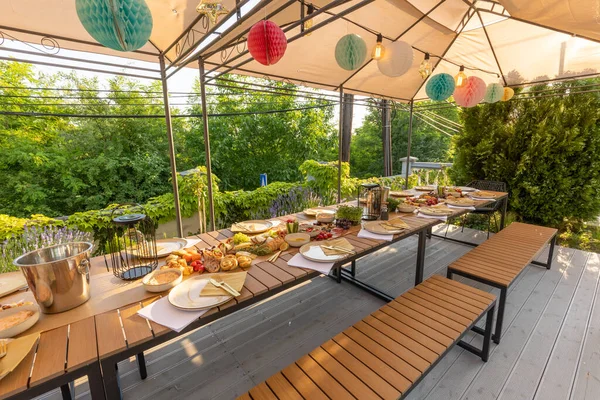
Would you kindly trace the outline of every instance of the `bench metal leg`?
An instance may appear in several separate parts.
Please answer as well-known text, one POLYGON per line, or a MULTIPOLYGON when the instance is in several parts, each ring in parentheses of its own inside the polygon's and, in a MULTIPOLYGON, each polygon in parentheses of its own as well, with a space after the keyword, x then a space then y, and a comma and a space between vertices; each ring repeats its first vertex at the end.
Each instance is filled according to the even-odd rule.
POLYGON ((490 344, 492 333, 493 319, 495 306, 492 306, 487 313, 486 320, 482 351, 482 356, 481 354, 482 361, 487 362, 489 357, 490 344))
POLYGON ((351 264, 351 273, 352 277, 355 277, 356 273, 356 261, 352 261, 351 264))
POLYGON ((531 263, 537 265, 545 267, 550 270, 552 264, 555 247, 557 239, 557 234, 555 234, 549 243, 549 251, 548 258, 546 263, 540 262, 535 260, 531 261, 531 263))
POLYGON ((501 215, 500 226, 500 230, 504 229, 507 211, 508 197, 506 197, 503 201, 502 211, 501 215))
POLYGON ((142 380, 146 379, 147 377, 147 372, 145 359, 144 354, 143 352, 136 355, 136 359, 138 364, 140 376, 142 380))
POLYGON ((507 294, 507 288, 501 288, 496 325, 495 329, 495 333, 492 338, 493 338, 494 343, 499 344, 501 336, 502 330, 503 319, 504 315, 506 298, 507 294))

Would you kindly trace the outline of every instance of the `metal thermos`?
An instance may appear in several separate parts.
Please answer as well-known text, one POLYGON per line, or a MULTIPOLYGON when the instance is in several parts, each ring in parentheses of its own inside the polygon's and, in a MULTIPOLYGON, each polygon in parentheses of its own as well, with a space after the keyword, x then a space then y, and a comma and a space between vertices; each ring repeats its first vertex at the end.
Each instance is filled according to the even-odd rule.
POLYGON ((33 294, 43 313, 57 313, 69 310, 86 302, 90 298, 89 275, 90 256, 93 247, 93 243, 83 242, 70 242, 40 249, 27 253, 15 259, 13 263, 21 269, 33 294))

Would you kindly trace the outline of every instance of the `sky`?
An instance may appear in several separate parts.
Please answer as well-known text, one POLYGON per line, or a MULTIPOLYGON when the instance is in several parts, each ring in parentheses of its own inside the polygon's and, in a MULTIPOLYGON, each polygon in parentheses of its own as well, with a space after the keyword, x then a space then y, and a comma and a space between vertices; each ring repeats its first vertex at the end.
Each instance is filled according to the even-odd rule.
MULTIPOLYGON (((51 73, 70 71, 69 65, 99 69, 104 68, 96 66, 79 62, 69 61, 13 52, 5 51, 0 55, 9 56, 22 60, 49 62, 64 67, 53 67, 34 65, 37 70, 50 74, 51 73)), ((85 58, 90 60, 108 62, 114 63, 126 66, 131 65, 150 68, 158 70, 158 59, 156 63, 136 61, 129 59, 89 53, 61 49, 58 55, 69 57, 85 58)), ((195 68, 183 68, 168 80, 168 90, 171 92, 190 92, 193 86, 193 82, 198 78, 198 70, 195 68)), ((353 130, 361 126, 364 117, 367 113, 367 107, 355 104, 353 112, 353 130)), ((105 82, 114 75, 110 73, 110 70, 119 70, 109 67, 105 69, 108 73, 101 73, 75 70, 77 74, 87 77, 97 77, 100 82, 105 82)), ((31 51, 33 45, 12 41, 7 39, 2 45, 0 49, 18 49, 31 51)), ((336 106, 334 112, 334 123, 338 124, 339 107, 336 106)), ((148 79, 137 79, 146 83, 152 81, 148 79)), ((321 90, 321 92, 330 94, 335 93, 321 90)), ((272 67, 276 72, 276 65, 272 67)))

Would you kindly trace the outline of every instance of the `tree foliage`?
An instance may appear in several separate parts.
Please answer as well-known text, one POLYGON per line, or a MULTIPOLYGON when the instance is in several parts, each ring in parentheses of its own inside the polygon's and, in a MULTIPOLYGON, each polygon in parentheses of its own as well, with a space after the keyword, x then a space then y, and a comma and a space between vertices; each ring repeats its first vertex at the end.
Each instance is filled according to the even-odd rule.
MULTIPOLYGON (((382 176, 383 170, 382 125, 381 110, 376 107, 371 107, 363 122, 362 126, 357 129, 351 143, 351 154, 350 158, 352 175, 358 177, 382 176)), ((411 143, 411 156, 417 157, 421 161, 437 161, 444 162, 450 160, 449 150, 450 146, 450 137, 440 132, 417 117, 413 117, 413 133, 411 143)), ((407 155, 407 142, 409 122, 409 113, 403 108, 396 108, 392 113, 392 154, 393 172, 398 174, 401 170, 401 159, 407 155)), ((437 110, 436 113, 455 122, 459 122, 456 108, 449 109, 437 110)))
POLYGON ((531 98, 483 105, 462 111, 461 118, 464 122, 464 134, 454 136, 453 147, 455 155, 453 168, 451 174, 456 183, 463 184, 473 179, 497 180, 507 182, 510 192, 509 206, 525 220, 537 223, 557 226, 567 220, 590 220, 600 213, 600 191, 599 187, 600 169, 600 97, 598 93, 568 94, 576 87, 598 82, 591 80, 537 86, 531 89, 531 98), (556 96, 547 96, 550 88, 556 96))

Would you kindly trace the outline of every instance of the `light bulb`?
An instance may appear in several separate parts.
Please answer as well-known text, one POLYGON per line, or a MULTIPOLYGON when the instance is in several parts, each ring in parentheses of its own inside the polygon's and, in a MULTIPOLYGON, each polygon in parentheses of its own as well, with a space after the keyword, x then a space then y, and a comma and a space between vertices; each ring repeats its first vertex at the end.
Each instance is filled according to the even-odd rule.
POLYGON ((457 88, 464 87, 466 84, 467 80, 467 76, 464 72, 464 66, 461 66, 459 70, 459 72, 455 77, 455 83, 457 88))
POLYGON ((377 42, 372 52, 372 59, 377 60, 381 59, 383 56, 385 52, 385 48, 382 43, 383 37, 382 39, 382 34, 378 34, 377 37, 377 42))
MULTIPOLYGON (((305 31, 313 27, 313 20, 312 18, 307 20, 303 23, 304 29, 305 31)), ((310 3, 307 7, 307 15, 311 15, 314 11, 314 6, 311 4, 310 3)), ((311 32, 309 32, 305 34, 305 36, 309 36, 313 33, 311 32)))
POLYGON ((421 63, 419 69, 419 73, 424 81, 426 79, 431 75, 432 71, 432 66, 430 61, 430 57, 429 53, 425 53, 425 57, 423 61, 421 63))

